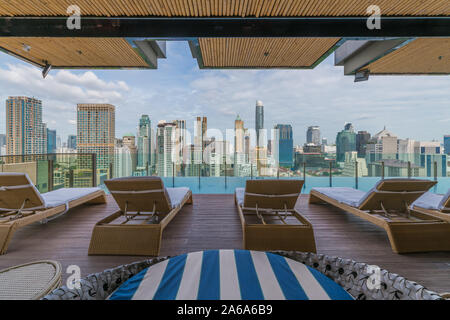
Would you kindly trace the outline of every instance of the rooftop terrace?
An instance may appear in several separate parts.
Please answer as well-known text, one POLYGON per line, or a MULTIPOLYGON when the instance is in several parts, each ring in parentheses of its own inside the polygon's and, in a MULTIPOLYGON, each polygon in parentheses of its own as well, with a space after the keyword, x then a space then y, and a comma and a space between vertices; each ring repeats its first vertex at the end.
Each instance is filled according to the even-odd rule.
MULTIPOLYGON (((338 256, 376 265, 415 281, 431 290, 438 292, 450 291, 450 252, 419 253, 413 254, 393 254, 385 231, 368 222, 329 206, 308 204, 308 195, 302 195, 297 203, 297 208, 313 224, 318 253, 338 256)), ((78 265, 81 269, 82 276, 127 263, 145 259, 147 257, 125 256, 88 256, 87 253, 93 226, 96 222, 117 210, 115 202, 109 195, 107 204, 91 206, 82 206, 71 210, 65 215, 44 225, 36 224, 23 228, 16 233, 6 255, 0 256, 0 269, 34 260, 53 259, 62 263, 64 272, 69 265, 78 265)), ((241 226, 232 195, 217 194, 213 195, 195 194, 193 206, 185 206, 164 231, 161 252, 161 256, 178 254, 207 249, 222 249, 242 248, 242 239, 241 226)), ((67 279, 68 274, 63 274, 63 282, 67 279)))

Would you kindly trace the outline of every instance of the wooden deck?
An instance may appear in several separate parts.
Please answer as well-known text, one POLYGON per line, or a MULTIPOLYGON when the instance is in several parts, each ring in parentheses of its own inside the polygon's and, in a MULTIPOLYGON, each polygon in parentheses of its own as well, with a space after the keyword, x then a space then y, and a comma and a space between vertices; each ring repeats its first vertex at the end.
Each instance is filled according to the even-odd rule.
MULTIPOLYGON (((410 254, 399 255, 392 252, 386 233, 381 229, 352 215, 326 205, 308 205, 306 196, 302 196, 296 206, 312 224, 314 229, 318 253, 339 256, 376 265, 415 281, 437 292, 450 292, 450 252, 410 254)), ((97 221, 118 209, 110 196, 106 205, 84 206, 71 210, 65 215, 44 225, 38 224, 31 225, 18 231, 12 240, 7 254, 0 257, 0 269, 34 260, 53 259, 62 263, 64 272, 69 265, 77 265, 81 268, 82 276, 108 268, 144 259, 146 257, 120 256, 87 256, 92 228, 97 221)), ((164 231, 161 255, 171 255, 207 249, 220 249, 241 248, 242 244, 240 223, 232 195, 194 195, 194 206, 186 205, 164 231)), ((69 274, 64 274, 64 280, 69 274)))

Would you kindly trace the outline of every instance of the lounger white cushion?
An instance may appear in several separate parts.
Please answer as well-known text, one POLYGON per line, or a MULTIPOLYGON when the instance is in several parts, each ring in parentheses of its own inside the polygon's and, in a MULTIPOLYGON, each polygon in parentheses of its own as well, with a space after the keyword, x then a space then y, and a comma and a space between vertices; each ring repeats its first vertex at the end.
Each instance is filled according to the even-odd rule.
POLYGON ((358 207, 367 197, 373 190, 371 190, 367 193, 353 188, 343 187, 338 187, 328 188, 324 187, 322 188, 312 188, 316 191, 341 203, 349 205, 354 207, 358 207))
POLYGON ((48 208, 56 207, 62 205, 67 205, 71 201, 81 198, 90 194, 102 190, 99 188, 62 188, 42 194, 41 195, 44 201, 45 207, 48 208))
POLYGON ((236 198, 238 205, 242 206, 244 202, 245 192, 245 188, 236 188, 235 191, 236 198))
POLYGON ((168 196, 169 196, 172 207, 173 208, 179 206, 186 195, 189 191, 190 189, 186 187, 178 187, 176 188, 166 188, 168 196))
POLYGON ((444 205, 447 201, 450 196, 450 190, 448 191, 446 195, 441 195, 428 192, 423 195, 414 202, 413 202, 411 206, 412 208, 417 207, 429 210, 442 210, 444 207, 444 205))

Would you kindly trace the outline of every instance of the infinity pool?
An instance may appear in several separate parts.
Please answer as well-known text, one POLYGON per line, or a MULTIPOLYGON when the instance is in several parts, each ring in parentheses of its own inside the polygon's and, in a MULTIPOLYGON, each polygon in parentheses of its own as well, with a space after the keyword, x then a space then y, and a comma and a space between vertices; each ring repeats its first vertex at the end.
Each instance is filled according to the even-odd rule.
MULTIPOLYGON (((189 187, 194 194, 230 194, 234 193, 235 188, 241 187, 245 187, 246 180, 250 180, 250 177, 222 177, 201 177, 200 179, 197 177, 164 177, 163 180, 166 187, 189 187)), ((368 191, 381 179, 378 177, 368 177, 358 178, 358 185, 356 185, 355 177, 333 177, 331 184, 332 187, 347 187, 356 188, 363 191, 368 191)), ((330 179, 327 177, 307 177, 302 192, 306 194, 310 192, 311 188, 316 187, 330 187, 330 179)), ((450 177, 443 178, 438 178, 438 184, 429 191, 434 193, 446 193, 450 188, 450 177)), ((256 179, 264 179, 262 178, 253 178, 256 179)))

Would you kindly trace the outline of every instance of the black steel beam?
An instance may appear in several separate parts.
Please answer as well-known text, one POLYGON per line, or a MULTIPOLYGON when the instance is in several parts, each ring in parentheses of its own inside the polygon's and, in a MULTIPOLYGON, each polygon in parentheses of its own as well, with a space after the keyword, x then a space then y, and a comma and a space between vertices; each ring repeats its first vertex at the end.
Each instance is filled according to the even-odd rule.
POLYGON ((162 39, 207 37, 337 37, 358 38, 391 37, 450 37, 450 17, 381 17, 381 29, 370 30, 367 26, 367 17, 317 17, 273 18, 162 18, 148 17, 138 18, 120 17, 116 18, 100 17, 81 17, 81 30, 69 30, 66 25, 66 17, 0 17, 0 37, 22 37, 26 36, 35 37, 144 37, 162 39))

